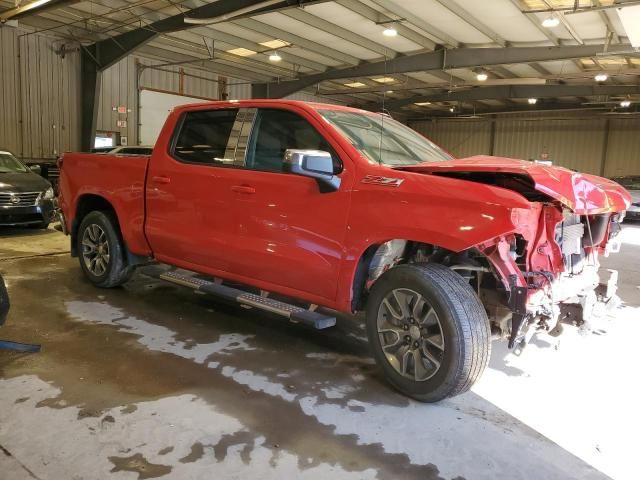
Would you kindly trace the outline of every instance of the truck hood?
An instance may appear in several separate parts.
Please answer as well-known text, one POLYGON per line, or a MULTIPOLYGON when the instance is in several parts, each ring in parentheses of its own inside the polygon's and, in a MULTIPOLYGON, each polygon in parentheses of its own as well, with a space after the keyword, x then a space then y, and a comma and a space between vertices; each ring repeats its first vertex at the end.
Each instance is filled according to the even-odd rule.
POLYGON ((428 162, 411 166, 396 167, 396 169, 411 172, 448 176, 485 183, 489 183, 487 173, 495 173, 503 176, 526 177, 532 182, 532 186, 536 191, 561 203, 577 214, 595 214, 622 211, 631 205, 631 196, 622 186, 608 179, 588 174, 579 173, 562 167, 548 166, 527 161, 488 156, 475 156, 468 158, 437 162, 428 162))

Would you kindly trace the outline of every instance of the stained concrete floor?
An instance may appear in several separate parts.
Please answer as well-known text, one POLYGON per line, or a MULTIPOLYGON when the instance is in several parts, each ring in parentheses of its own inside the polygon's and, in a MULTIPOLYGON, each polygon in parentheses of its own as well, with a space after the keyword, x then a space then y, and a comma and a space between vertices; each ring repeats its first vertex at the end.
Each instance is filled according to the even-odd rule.
POLYGON ((608 267, 621 269, 623 307, 588 336, 569 326, 560 338, 540 337, 518 358, 508 353, 503 344, 495 344, 490 367, 470 393, 433 405, 415 403, 387 388, 369 356, 360 320, 342 316, 336 328, 320 332, 289 324, 272 315, 230 306, 139 274, 122 289, 96 290, 83 279, 76 260, 68 257, 66 239, 57 231, 0 230, 0 269, 8 283, 13 306, 0 338, 42 344, 41 353, 24 355, 0 350, 0 479, 144 479, 148 478, 203 479, 328 479, 638 479, 636 460, 639 425, 640 378, 637 374, 637 340, 640 336, 640 225, 625 227, 623 253, 605 260, 608 267))

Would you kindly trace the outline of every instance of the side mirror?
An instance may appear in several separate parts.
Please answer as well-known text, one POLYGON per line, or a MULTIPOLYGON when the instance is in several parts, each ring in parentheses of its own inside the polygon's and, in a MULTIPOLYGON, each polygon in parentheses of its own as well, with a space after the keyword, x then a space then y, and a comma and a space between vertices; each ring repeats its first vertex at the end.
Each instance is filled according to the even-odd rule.
POLYGON ((32 165, 30 165, 29 168, 32 172, 37 174, 40 175, 41 175, 42 170, 40 165, 36 164, 32 165))
POLYGON ((331 154, 327 152, 318 150, 286 149, 284 158, 283 171, 307 177, 314 178, 318 184, 322 193, 337 191, 341 183, 340 178, 334 175, 334 169, 331 154))

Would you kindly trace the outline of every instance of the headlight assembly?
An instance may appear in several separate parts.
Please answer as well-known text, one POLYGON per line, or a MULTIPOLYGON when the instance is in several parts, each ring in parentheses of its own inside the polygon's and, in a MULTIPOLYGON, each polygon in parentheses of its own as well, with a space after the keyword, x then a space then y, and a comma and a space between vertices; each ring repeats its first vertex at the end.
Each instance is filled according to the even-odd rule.
POLYGON ((43 199, 48 200, 50 200, 54 198, 54 193, 53 188, 50 187, 45 191, 43 195, 43 199))

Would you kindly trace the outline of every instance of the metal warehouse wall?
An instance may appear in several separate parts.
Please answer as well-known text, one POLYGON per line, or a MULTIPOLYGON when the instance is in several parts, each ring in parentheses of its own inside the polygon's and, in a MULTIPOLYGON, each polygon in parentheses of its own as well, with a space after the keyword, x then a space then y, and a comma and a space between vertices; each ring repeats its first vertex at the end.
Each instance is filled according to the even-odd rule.
POLYGON ((614 118, 589 113, 574 112, 570 113, 532 113, 498 116, 494 119, 441 119, 410 122, 410 126, 439 144, 459 158, 481 154, 527 159, 538 159, 544 151, 557 164, 570 168, 590 173, 607 176, 640 175, 640 119, 619 117, 614 118))
POLYGON ((64 58, 54 52, 60 48, 61 42, 39 35, 34 35, 16 28, 5 26, 0 28, 0 147, 7 148, 20 157, 29 160, 53 159, 61 152, 72 149, 77 149, 79 145, 79 56, 78 52, 66 52, 64 58))
MULTIPOLYGON (((80 77, 80 56, 78 51, 68 51, 59 56, 60 47, 64 44, 68 47, 71 43, 18 28, 2 26, 0 32, 0 148, 7 148, 23 159, 36 161, 55 158, 61 152, 80 149, 80 114, 79 99, 80 77)), ((218 76, 214 73, 184 66, 159 66, 162 62, 134 56, 129 56, 105 71, 103 75, 98 107, 97 130, 116 132, 128 137, 129 145, 138 143, 138 88, 145 88, 206 99, 218 99, 218 76), (127 113, 118 113, 118 107, 125 107, 127 113)), ((251 86, 249 82, 227 77, 229 99, 251 98, 251 86)), ((338 103, 309 93, 300 92, 289 97, 294 99, 338 103)))

